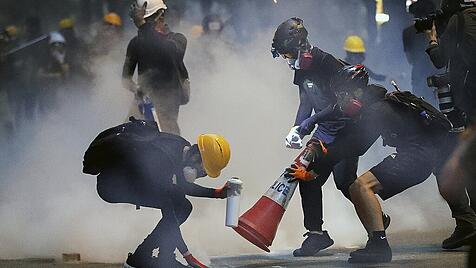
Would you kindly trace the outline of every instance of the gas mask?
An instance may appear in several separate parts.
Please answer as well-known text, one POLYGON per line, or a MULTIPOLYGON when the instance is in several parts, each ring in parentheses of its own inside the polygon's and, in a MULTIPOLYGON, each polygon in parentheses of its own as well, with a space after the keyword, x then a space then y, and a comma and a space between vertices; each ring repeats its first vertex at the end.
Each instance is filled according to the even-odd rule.
POLYGON ((189 166, 185 166, 183 169, 183 173, 186 181, 190 183, 194 183, 197 178, 198 178, 197 175, 198 174, 197 169, 194 168, 189 166))
POLYGON ((359 113, 362 107, 362 102, 355 97, 346 92, 342 92, 342 93, 337 94, 337 102, 340 108, 340 109, 344 115, 349 117, 353 117, 359 113))
POLYGON ((300 50, 299 49, 297 59, 287 58, 286 59, 287 63, 290 68, 294 70, 306 70, 310 68, 312 64, 312 60, 313 58, 311 53, 309 52, 304 52, 300 50))

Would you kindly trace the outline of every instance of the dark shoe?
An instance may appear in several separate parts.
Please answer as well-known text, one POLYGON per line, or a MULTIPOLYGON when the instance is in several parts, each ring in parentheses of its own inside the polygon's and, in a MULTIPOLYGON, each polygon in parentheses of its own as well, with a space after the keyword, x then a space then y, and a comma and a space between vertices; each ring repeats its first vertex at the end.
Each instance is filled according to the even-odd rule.
POLYGON ((123 266, 125 268, 144 268, 155 267, 154 258, 150 257, 143 256, 140 256, 136 254, 129 253, 126 261, 123 266))
POLYGON ((302 236, 307 237, 302 243, 301 248, 294 250, 293 256, 298 257, 313 256, 320 251, 333 245, 334 241, 329 236, 327 231, 323 231, 323 234, 316 234, 308 232, 302 236))
POLYGON ((382 213, 382 217, 384 226, 384 230, 386 230, 389 226, 391 222, 391 220, 390 216, 384 213, 382 213))
POLYGON ((350 257, 348 260, 349 263, 375 263, 390 262, 392 259, 392 251, 385 237, 384 239, 373 240, 369 240, 365 248, 354 251, 350 253, 350 257))
POLYGON ((456 249, 465 245, 469 245, 472 239, 476 237, 476 230, 472 227, 464 227, 456 226, 456 227, 453 233, 449 238, 445 239, 442 243, 442 248, 445 249, 456 249))

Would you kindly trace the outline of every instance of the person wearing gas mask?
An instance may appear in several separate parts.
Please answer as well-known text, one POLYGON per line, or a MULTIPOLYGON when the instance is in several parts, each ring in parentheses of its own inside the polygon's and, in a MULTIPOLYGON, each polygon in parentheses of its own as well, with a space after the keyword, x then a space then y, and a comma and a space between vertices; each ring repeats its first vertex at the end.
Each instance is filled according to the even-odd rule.
MULTIPOLYGON (((178 118, 180 105, 188 103, 190 95, 190 86, 188 72, 183 61, 187 45, 187 39, 183 34, 171 32, 165 20, 165 14, 167 7, 162 0, 138 0, 131 6, 131 16, 138 29, 138 35, 131 40, 128 46, 123 69, 123 86, 137 94, 140 91, 151 98, 156 110, 161 130, 170 133, 179 134, 178 118), (138 70, 138 87, 132 79, 137 66, 138 70)), ((139 115, 137 105, 132 105, 131 114, 139 115)))
POLYGON ((38 71, 37 78, 41 89, 39 95, 39 109, 40 113, 44 114, 58 108, 58 90, 63 89, 70 72, 70 67, 66 59, 66 42, 63 36, 58 32, 51 32, 49 36, 49 41, 48 53, 38 71))
POLYGON ((213 134, 203 134, 198 137, 196 144, 191 144, 180 136, 159 131, 155 123, 131 118, 131 122, 104 131, 95 139, 85 153, 82 172, 93 175, 97 175, 97 190, 100 197, 110 203, 125 203, 145 207, 160 209, 162 213, 162 218, 155 228, 126 260, 124 267, 146 268, 153 267, 167 268, 178 267, 186 267, 176 260, 174 252, 177 248, 190 266, 196 268, 207 267, 191 254, 181 234, 180 227, 188 218, 192 210, 192 205, 186 196, 224 199, 227 195, 228 183, 221 188, 215 189, 203 187, 195 183, 196 179, 208 176, 212 178, 218 178, 222 169, 226 167, 230 159, 230 146, 226 139, 219 135, 213 134), (152 257, 153 250, 158 248, 159 252, 158 257, 152 257))
MULTIPOLYGON (((387 157, 381 162, 359 177, 349 187, 349 192, 359 218, 368 233, 368 240, 365 248, 351 252, 349 262, 355 263, 370 262, 390 262, 392 258, 392 252, 386 237, 381 205, 376 197, 377 193, 384 201, 415 185, 422 183, 434 172, 438 175, 438 171, 442 166, 441 150, 447 138, 451 125, 446 116, 428 103, 411 93, 398 91, 387 94, 387 89, 377 85, 368 85, 369 76, 363 65, 343 67, 330 82, 332 90, 336 92, 338 112, 352 120, 354 124, 349 124, 326 149, 319 159, 315 159, 309 170, 294 170, 291 174, 296 179, 307 181, 320 180, 315 174, 319 174, 322 166, 332 165, 344 159, 363 155, 381 135, 384 145, 396 148, 396 152, 387 157)), ((469 211, 472 218, 476 218, 475 212, 469 211)))
MULTIPOLYGON (((331 144, 340 130, 344 128, 346 124, 345 118, 328 119, 333 113, 336 101, 335 95, 330 91, 329 84, 330 78, 338 72, 345 64, 331 55, 310 44, 308 40, 308 32, 303 24, 303 20, 298 18, 291 18, 280 24, 275 33, 272 45, 272 51, 273 57, 283 57, 289 66, 295 73, 294 82, 299 88, 300 102, 294 125, 285 140, 286 147, 296 149, 302 149, 302 138, 312 132, 314 128, 313 120, 320 121, 311 138, 320 141, 324 144, 331 144), (313 110, 315 114, 311 117, 313 110)), ((322 169, 320 175, 321 179, 308 182, 301 182, 299 186, 304 217, 304 226, 308 232, 303 236, 307 236, 300 248, 293 252, 293 256, 313 256, 321 250, 331 246, 334 242, 330 237, 327 231, 323 230, 322 187, 327 178, 333 173, 337 188, 341 190, 346 197, 350 198, 347 189, 356 177, 358 162, 358 157, 351 157, 333 165, 322 169)), ((390 219, 387 215, 383 215, 388 226, 390 219)))

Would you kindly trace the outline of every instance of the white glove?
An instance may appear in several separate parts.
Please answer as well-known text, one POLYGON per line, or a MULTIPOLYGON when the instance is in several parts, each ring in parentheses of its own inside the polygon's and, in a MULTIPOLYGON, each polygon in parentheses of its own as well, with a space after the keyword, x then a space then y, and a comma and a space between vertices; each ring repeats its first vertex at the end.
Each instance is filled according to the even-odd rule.
POLYGON ((303 147, 302 140, 302 139, 298 131, 299 126, 296 126, 292 128, 291 129, 285 140, 285 144, 287 148, 297 149, 301 149, 303 147))

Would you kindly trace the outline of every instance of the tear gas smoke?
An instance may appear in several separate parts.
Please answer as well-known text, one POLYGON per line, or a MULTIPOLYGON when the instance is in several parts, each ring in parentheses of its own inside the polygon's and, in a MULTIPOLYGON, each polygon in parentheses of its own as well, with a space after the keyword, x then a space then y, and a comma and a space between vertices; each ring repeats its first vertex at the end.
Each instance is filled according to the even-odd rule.
MULTIPOLYGON (((95 60, 96 82, 93 95, 64 93, 62 106, 58 112, 38 124, 25 127, 23 132, 9 148, 16 153, 2 156, 0 199, 0 258, 9 258, 43 256, 59 256, 64 252, 80 252, 86 261, 122 261, 153 228, 161 217, 157 210, 143 209, 137 212, 132 205, 111 205, 101 200, 96 193, 95 178, 81 173, 82 156, 90 142, 100 131, 124 121, 134 97, 120 86, 120 73, 125 52, 125 44, 118 44, 118 51, 95 60)), ((355 10, 364 15, 359 1, 347 1, 345 7, 339 9, 334 1, 322 1, 320 8, 328 8, 326 12, 317 10, 313 1, 270 3, 269 11, 264 12, 250 4, 242 6, 240 29, 235 32, 238 40, 243 31, 249 31, 246 39, 232 45, 222 42, 207 43, 205 50, 200 40, 190 40, 186 58, 192 84, 192 96, 190 104, 182 106, 179 121, 183 136, 193 143, 200 133, 220 133, 229 140, 232 150, 231 162, 218 180, 203 179, 197 182, 207 186, 219 186, 232 176, 240 177, 244 182, 242 211, 251 207, 299 152, 284 148, 284 139, 293 123, 298 104, 298 89, 292 84, 293 74, 284 63, 272 58, 269 51, 274 27, 290 16, 302 17, 310 31, 312 43, 340 56, 341 44, 347 34, 357 32, 362 22, 356 19, 355 10), (335 17, 343 19, 337 23, 335 17)), ((184 237, 194 255, 203 259, 211 256, 261 252, 224 225, 225 201, 191 198, 194 208, 192 215, 182 227, 184 237)), ((384 203, 384 209, 393 219, 389 232, 391 237, 401 231, 450 229, 451 225, 450 212, 438 194, 434 178, 384 203)), ((335 187, 331 178, 324 188, 324 226, 334 238, 337 246, 350 246, 362 244, 366 240, 365 233, 351 205, 335 187)), ((285 214, 272 249, 276 250, 291 249, 300 245, 304 231, 298 192, 285 214)), ((360 161, 359 175, 388 154, 378 143, 360 161)), ((403 55, 379 55, 390 62, 400 60, 403 55)), ((190 23, 182 22, 182 30, 187 33, 190 23)), ((199 14, 193 4, 187 12, 199 14)), ((123 38, 129 39, 135 32, 131 32, 123 38)))

